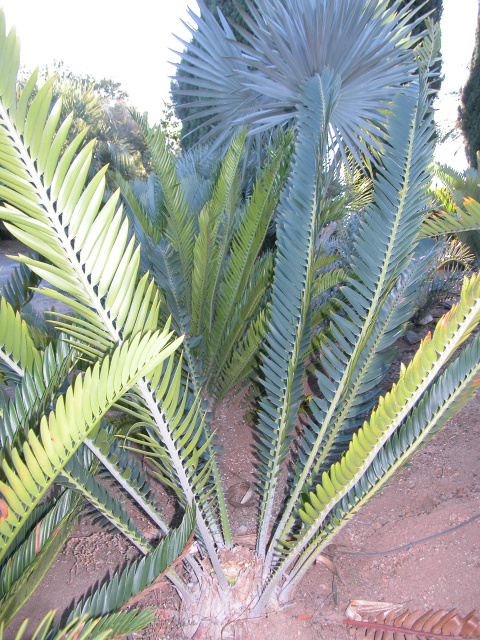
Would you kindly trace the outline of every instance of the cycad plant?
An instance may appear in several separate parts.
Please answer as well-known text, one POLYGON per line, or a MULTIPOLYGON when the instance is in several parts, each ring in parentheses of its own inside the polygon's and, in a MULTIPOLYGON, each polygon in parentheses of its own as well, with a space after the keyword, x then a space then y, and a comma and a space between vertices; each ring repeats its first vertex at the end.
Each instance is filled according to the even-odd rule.
MULTIPOLYGON (((141 251, 114 194, 103 204, 105 169, 86 184, 93 148, 77 139, 64 149, 69 121, 57 127, 60 110, 51 106, 51 88, 41 88, 30 106, 28 88, 15 100, 18 47, 14 33, 0 36, 0 196, 7 203, 0 212, 13 234, 44 258, 19 256, 19 260, 45 281, 44 294, 69 305, 74 315, 56 314, 53 320, 62 334, 57 346, 38 350, 20 316, 2 301, 0 355, 16 395, 2 408, 1 436, 4 449, 0 469, 0 556, 3 592, 0 617, 8 620, 32 583, 25 575, 40 577, 62 543, 76 514, 87 502, 133 543, 143 557, 82 603, 74 613, 107 616, 165 570, 183 599, 191 633, 204 620, 204 637, 218 637, 228 621, 257 614, 288 598, 317 555, 344 525, 470 397, 480 380, 480 340, 465 343, 480 319, 480 274, 464 281, 459 301, 424 340, 411 363, 401 366, 398 382, 382 397, 379 387, 390 367, 393 346, 413 312, 421 266, 413 261, 414 248, 426 227, 433 132, 425 78, 412 73, 431 57, 427 43, 413 50, 406 31, 407 15, 381 0, 295 0, 290 14, 279 0, 257 0, 246 74, 240 84, 255 116, 238 115, 255 129, 292 120, 295 133, 293 168, 280 197, 277 214, 277 244, 259 380, 264 388, 257 425, 259 519, 256 552, 244 551, 235 576, 225 574, 238 556, 232 542, 212 438, 202 407, 202 394, 191 387, 191 325, 211 322, 212 299, 208 283, 226 282, 218 291, 219 306, 232 304, 233 295, 227 276, 235 268, 235 244, 212 243, 217 234, 228 237, 224 178, 218 178, 212 198, 225 204, 201 210, 196 240, 160 133, 151 139, 170 187, 163 191, 170 198, 164 252, 179 262, 204 294, 200 307, 174 319, 178 330, 188 331, 184 356, 172 351, 178 344, 163 326, 161 299, 172 294, 139 271, 141 251), (378 158, 373 199, 358 230, 352 254, 352 272, 338 294, 322 343, 318 378, 319 396, 310 400, 309 421, 299 434, 295 431, 311 337, 314 282, 323 227, 329 207, 327 189, 332 168, 343 156, 361 162, 363 153, 378 158), (178 532, 169 529, 131 455, 132 448, 151 457, 161 481, 174 492, 186 516, 178 532), (97 472, 101 469, 166 535, 153 549, 113 499, 97 472), (56 481, 64 488, 57 505, 38 503, 56 481), (288 461, 293 468, 290 481, 280 489, 278 476, 288 461), (112 405, 127 418, 110 417, 99 427, 99 421, 112 405), (190 237, 194 253, 183 252, 182 233, 190 237), (43 533, 40 555, 34 543, 39 527, 43 533), (282 488, 282 508, 274 509, 275 499, 282 488), (192 530, 197 544, 190 549, 187 543, 192 530), (66 373, 81 368, 71 384, 66 373), (176 556, 182 565, 170 568, 176 556)), ((241 138, 235 138, 221 171, 228 172, 241 138)), ((174 288, 184 287, 177 270, 165 270, 174 288)), ((248 205, 238 229, 249 218, 248 205)))
POLYGON ((149 190, 119 180, 126 211, 136 230, 136 237, 142 247, 142 266, 150 271, 165 296, 164 314, 171 316, 177 333, 185 336, 183 345, 190 385, 195 395, 201 390, 210 405, 218 403, 232 388, 253 372, 256 356, 265 334, 267 295, 273 272, 273 253, 264 249, 265 239, 286 180, 292 152, 292 133, 280 134, 278 144, 270 149, 268 158, 257 179, 248 198, 243 197, 240 165, 245 146, 246 129, 234 138, 216 172, 216 180, 203 181, 193 172, 184 171, 188 161, 177 160, 168 150, 164 133, 160 129, 150 130, 145 118, 135 115, 153 159, 155 173, 149 179, 149 190))
POLYGON ((439 208, 444 213, 431 220, 430 234, 444 235, 446 233, 455 233, 463 243, 469 247, 474 254, 477 268, 480 264, 480 233, 478 229, 479 213, 475 205, 480 199, 479 170, 471 167, 462 173, 456 171, 447 166, 437 165, 435 174, 440 183, 435 192, 440 204, 439 208), (453 222, 457 217, 461 217, 459 221, 453 222))

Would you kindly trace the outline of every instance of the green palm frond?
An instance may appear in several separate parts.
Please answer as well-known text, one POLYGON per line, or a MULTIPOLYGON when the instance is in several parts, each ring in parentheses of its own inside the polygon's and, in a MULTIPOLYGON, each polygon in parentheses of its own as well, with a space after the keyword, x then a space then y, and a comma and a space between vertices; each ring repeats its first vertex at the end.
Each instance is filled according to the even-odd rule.
POLYGON ((173 530, 164 538, 160 542, 156 548, 147 555, 134 562, 119 574, 115 574, 110 581, 102 585, 94 594, 78 604, 69 616, 69 621, 78 616, 82 616, 86 614, 91 617, 101 616, 118 610, 155 581, 163 574, 167 574, 171 567, 179 558, 187 553, 193 535, 195 524, 195 514, 193 509, 187 508, 179 527, 173 530))
MULTIPOLYGON (((23 257, 19 258, 56 289, 43 288, 42 292, 71 306, 80 316, 74 319, 59 314, 58 326, 70 335, 77 348, 89 358, 95 359, 110 351, 115 343, 128 345, 128 337, 133 335, 132 344, 142 352, 139 344, 141 332, 156 329, 158 322, 158 292, 146 275, 138 281, 139 249, 134 250, 135 238, 129 240, 128 222, 122 219, 121 210, 115 211, 118 193, 101 206, 105 185, 104 170, 100 171, 82 191, 91 157, 91 144, 84 147, 72 162, 69 147, 61 158, 57 169, 53 171, 52 185, 49 191, 45 188, 46 177, 38 174, 30 156, 30 147, 17 132, 8 113, 2 113, 9 135, 6 140, 14 139, 14 155, 30 179, 31 188, 29 192, 34 200, 42 193, 42 204, 35 207, 22 203, 23 211, 9 206, 2 212, 2 216, 10 221, 12 230, 34 248, 39 248, 52 265, 42 263, 23 257), (40 243, 37 235, 41 224, 40 243)), ((164 413, 147 381, 137 382, 142 403, 147 406, 155 417, 153 423, 154 437, 174 451, 174 446, 164 413)), ((190 479, 182 467, 181 458, 175 454, 173 464, 186 496, 193 496, 190 479)), ((198 509, 199 528, 204 538, 210 539, 210 534, 198 509)), ((206 543, 215 564, 216 553, 212 540, 206 543)), ((218 496, 221 492, 218 476, 215 482, 218 496)), ((216 568, 221 580, 223 573, 217 560, 216 568)), ((191 456, 201 457, 198 452, 191 451, 191 456)), ((55 144, 63 126, 53 140, 55 144)), ((48 92, 44 93, 44 99, 48 101, 48 92)), ((204 487, 197 483, 198 491, 204 487)), ((29 110, 26 119, 32 118, 29 110)), ((154 388, 159 387, 157 378, 154 388)))
POLYGON ((259 354, 262 347, 268 325, 267 313, 261 310, 253 319, 249 320, 249 326, 247 331, 242 339, 237 345, 232 354, 231 359, 226 361, 223 367, 218 372, 215 377, 216 386, 211 387, 217 404, 227 395, 228 391, 244 380, 255 371, 259 363, 259 354))
POLYGON ((1 466, 2 477, 0 484, 2 515, 0 522, 0 559, 4 557, 31 513, 52 483, 105 413, 121 396, 125 391, 162 362, 177 347, 179 340, 171 342, 169 333, 165 332, 146 335, 142 340, 139 333, 131 343, 126 342, 115 350, 111 358, 107 357, 102 363, 88 369, 84 377, 78 376, 65 395, 58 398, 55 409, 46 417, 41 418, 39 437, 31 429, 22 448, 12 448, 11 460, 3 460, 1 466))
POLYGON ((196 504, 199 517, 203 514, 207 521, 210 517, 211 505, 207 494, 202 492, 203 485, 211 480, 210 476, 212 460, 204 455, 208 450, 212 437, 206 438, 204 426, 205 416, 201 410, 201 398, 197 396, 194 400, 182 384, 183 372, 182 360, 175 365, 173 356, 163 368, 158 368, 150 382, 151 388, 162 410, 165 428, 169 434, 169 438, 158 438, 155 427, 156 423, 147 406, 131 395, 120 405, 138 418, 137 427, 141 426, 146 427, 148 433, 135 437, 131 431, 128 436, 129 441, 149 444, 149 454, 159 468, 158 476, 175 491, 183 505, 196 504), (188 476, 188 482, 178 476, 179 470, 188 476))
MULTIPOLYGON (((325 273, 321 273, 316 277, 312 287, 311 297, 314 299, 325 293, 330 289, 341 284, 345 284, 350 274, 346 269, 342 268, 333 269, 325 273)), ((314 327, 316 323, 312 319, 312 324, 314 327)), ((316 266, 318 268, 318 260, 316 266)))
POLYGON ((218 345, 216 361, 214 359, 215 352, 209 357, 209 362, 216 365, 209 368, 206 377, 205 387, 208 392, 213 395, 217 404, 219 400, 217 395, 221 390, 222 394, 228 393, 236 384, 241 382, 243 378, 243 368, 239 368, 241 353, 246 357, 247 351, 254 355, 252 350, 255 342, 260 345, 265 336, 267 315, 265 311, 265 306, 268 302, 268 294, 272 283, 274 258, 272 254, 267 253, 255 262, 252 266, 251 272, 242 292, 238 292, 237 302, 228 322, 222 323, 218 318, 215 327, 221 326, 222 342, 218 345), (236 369, 236 373, 231 369, 232 365, 236 369))
MULTIPOLYGON (((0 149, 10 150, 9 155, 2 163, 4 197, 9 203, 2 213, 3 219, 15 224, 15 234, 31 247, 40 251, 51 263, 41 263, 33 258, 19 257, 20 261, 26 264, 39 276, 61 290, 44 288, 43 293, 68 304, 80 315, 80 319, 88 325, 90 349, 96 356, 106 351, 93 346, 96 341, 111 345, 118 341, 120 330, 124 338, 132 334, 138 316, 149 306, 150 300, 139 300, 135 290, 140 252, 133 250, 133 240, 128 243, 128 224, 122 221, 121 211, 114 212, 119 194, 115 194, 101 207, 105 186, 105 169, 101 170, 84 189, 85 182, 92 157, 93 142, 86 145, 73 160, 80 141, 76 139, 61 156, 61 151, 68 128, 68 119, 55 134, 49 119, 43 126, 36 111, 36 102, 40 97, 46 104, 51 98, 47 84, 40 89, 25 116, 25 135, 20 135, 21 127, 4 108, 0 112, 4 125, 0 139, 0 149), (35 142, 27 134, 34 122, 41 143, 41 150, 46 159, 43 164, 40 160, 35 142)), ((146 330, 156 328, 156 318, 152 313, 150 326, 141 327, 146 330)))
POLYGON ((442 182, 444 186, 432 190, 437 199, 444 209, 429 217, 425 222, 421 230, 421 236, 426 237, 434 235, 456 234, 460 241, 468 245, 474 254, 477 265, 480 264, 480 189, 479 180, 480 176, 477 170, 470 168, 461 174, 447 167, 436 165, 436 175, 442 182))
MULTIPOLYGON (((56 610, 51 610, 44 617, 33 632, 28 628, 28 636, 30 640, 44 640, 51 637, 51 633, 56 610)), ((76 640, 85 627, 85 619, 78 620, 78 617, 73 623, 55 633, 53 640, 76 640)), ((27 617, 23 622, 20 627, 15 636, 15 640, 24 640, 29 621, 27 617)), ((91 626, 90 630, 92 633, 90 637, 96 640, 107 640, 112 637, 109 630, 96 634, 91 626)), ((0 639, 3 640, 5 636, 5 623, 0 621, 0 639)))
MULTIPOLYGON (((434 80, 438 74, 438 70, 434 68, 436 63, 441 57, 441 33, 440 24, 434 22, 431 15, 423 20, 425 31, 424 35, 420 43, 415 48, 415 56, 419 71, 421 75, 429 80, 434 80)), ((429 87, 429 92, 435 95, 435 90, 429 87)))
MULTIPOLYGON (((134 251, 135 239, 129 239, 128 221, 122 219, 121 210, 115 211, 119 193, 115 194, 101 207, 105 184, 104 171, 99 172, 82 192, 92 150, 88 145, 80 151, 69 167, 64 155, 61 159, 62 176, 56 170, 51 188, 48 193, 31 160, 28 147, 16 131, 7 113, 4 117, 15 145, 18 160, 23 163, 32 183, 32 193, 42 193, 42 205, 33 211, 31 206, 25 206, 23 211, 9 207, 1 215, 13 223, 10 227, 27 244, 39 249, 53 264, 42 264, 24 257, 19 258, 56 289, 43 288, 42 292, 69 305, 80 316, 74 319, 58 314, 60 321, 56 324, 70 335, 77 348, 89 358, 95 359, 110 351, 114 344, 127 344, 126 339, 131 335, 137 346, 142 332, 155 329, 158 323, 159 294, 147 274, 137 281, 140 256, 139 247, 134 251), (31 225, 42 224, 42 242, 38 243, 37 232, 31 233, 31 225)), ((174 448, 164 414, 147 382, 137 382, 141 392, 141 401, 149 407, 156 418, 154 426, 156 438, 174 448)), ((181 478, 184 495, 193 495, 189 479, 182 467, 180 458, 175 456, 176 478, 181 478)), ((201 522, 202 536, 209 538, 210 534, 199 509, 196 515, 201 522)), ((216 553, 212 542, 206 543, 215 563, 216 553)), ((218 494, 222 494, 218 477, 215 481, 218 494)), ((223 574, 217 561, 217 573, 223 574)))
MULTIPOLYGON (((121 611, 109 614, 96 619, 87 620, 78 637, 79 640, 88 639, 94 640, 98 637, 102 640, 105 638, 113 640, 119 637, 127 637, 131 635, 137 634, 143 630, 154 621, 155 615, 155 611, 150 608, 142 610, 121 611)), ((62 640, 64 636, 64 631, 60 637, 57 636, 58 640, 62 640)), ((78 625, 72 621, 72 624, 78 625)))
POLYGON ((244 148, 246 133, 245 129, 232 140, 221 166, 220 173, 211 198, 204 206, 199 217, 199 232, 195 240, 192 282, 192 330, 194 335, 210 331, 212 326, 215 300, 218 294, 217 290, 223 270, 233 231, 239 189, 238 170, 244 148))
POLYGON ((419 238, 430 237, 476 230, 480 229, 480 203, 470 197, 465 197, 461 208, 457 207, 455 212, 445 211, 435 214, 429 217, 424 221, 420 230, 419 238))
POLYGON ((231 356, 231 348, 225 348, 226 334, 233 315, 237 314, 245 318, 256 313, 252 307, 246 315, 239 312, 239 304, 256 268, 255 263, 263 243, 279 199, 290 164, 293 134, 289 133, 280 139, 279 146, 272 153, 254 187, 252 195, 246 204, 245 211, 233 236, 229 258, 219 289, 218 304, 216 308, 214 327, 208 342, 208 366, 206 375, 207 379, 222 368, 223 362, 231 356))

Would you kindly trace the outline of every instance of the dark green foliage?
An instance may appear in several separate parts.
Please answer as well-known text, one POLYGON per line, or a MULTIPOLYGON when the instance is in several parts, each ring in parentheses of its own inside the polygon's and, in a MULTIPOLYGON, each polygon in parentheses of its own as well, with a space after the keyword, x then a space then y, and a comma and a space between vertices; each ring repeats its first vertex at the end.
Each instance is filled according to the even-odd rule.
POLYGON ((461 93, 461 105, 459 108, 459 114, 458 123, 465 139, 466 154, 468 162, 471 167, 477 168, 477 159, 476 155, 480 148, 480 61, 479 57, 480 45, 480 4, 477 22, 477 28, 475 38, 475 46, 470 67, 470 75, 461 93))
POLYGON ((6 240, 11 239, 14 237, 8 231, 3 223, 4 222, 0 223, 0 241, 2 240, 6 240))
MULTIPOLYGON (((402 0, 399 4, 403 7, 410 6, 411 11, 417 11, 412 19, 416 19, 419 14, 429 14, 429 17, 439 23, 443 12, 443 0, 412 0, 402 0)), ((413 35, 418 35, 424 30, 424 24, 416 26, 413 30, 413 35)), ((393 0, 390 1, 389 6, 393 5, 393 0)))
MULTIPOLYGON (((67 139, 67 145, 81 132, 86 130, 84 144, 96 139, 91 175, 107 163, 111 167, 107 177, 108 181, 114 169, 119 171, 125 179, 131 180, 143 176, 149 172, 150 157, 145 144, 137 126, 130 114, 128 94, 123 90, 120 83, 105 78, 98 80, 90 75, 77 75, 67 68, 62 61, 42 68, 39 73, 39 86, 49 78, 55 77, 52 88, 54 100, 62 99, 61 121, 65 119, 69 113, 73 112, 73 120, 67 139)), ((32 94, 32 98, 37 94, 35 89, 32 94)))
MULTIPOLYGON (((247 29, 247 25, 242 16, 241 10, 248 11, 247 4, 247 0, 204 0, 204 3, 208 10, 212 12, 217 17, 217 9, 220 9, 225 18, 235 25, 238 25, 243 28, 247 29)), ((236 36, 239 41, 246 43, 246 41, 238 31, 236 31, 236 36)))
MULTIPOLYGON (((416 20, 419 15, 426 15, 436 23, 440 23, 443 11, 443 0, 412 0, 404 0, 399 4, 403 7, 411 5, 410 9, 414 14, 411 21, 416 20)), ((429 82, 429 86, 435 93, 434 97, 436 97, 441 85, 443 79, 441 75, 442 65, 442 61, 440 57, 429 70, 435 74, 435 78, 429 82)), ((418 36, 425 28, 425 22, 414 27, 412 31, 413 35, 418 36)), ((389 2, 390 7, 393 3, 393 0, 389 2)))
MULTIPOLYGON (((190 120, 186 120, 187 117, 193 115, 202 109, 193 107, 185 107, 186 104, 198 101, 195 97, 180 95, 177 91, 186 89, 190 85, 182 79, 191 75, 177 67, 176 75, 171 84, 172 98, 176 115, 182 122, 181 138, 182 142, 182 149, 187 150, 192 147, 209 131, 210 127, 204 124, 209 118, 205 117, 190 120)), ((217 7, 221 11, 225 18, 231 23, 237 24, 244 28, 248 28, 240 13, 239 8, 247 11, 247 0, 239 0, 235 2, 232 0, 204 0, 205 7, 218 19, 217 7)), ((244 43, 247 42, 238 31, 234 31, 238 40, 244 43)))

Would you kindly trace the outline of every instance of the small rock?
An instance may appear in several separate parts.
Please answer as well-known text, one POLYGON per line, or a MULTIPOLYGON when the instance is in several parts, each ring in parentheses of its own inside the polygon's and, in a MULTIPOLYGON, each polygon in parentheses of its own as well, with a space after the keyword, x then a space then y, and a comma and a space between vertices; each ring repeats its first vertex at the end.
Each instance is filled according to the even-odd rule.
POLYGON ((247 526, 243 525, 241 525, 237 528, 236 533, 236 534, 240 536, 245 535, 248 533, 248 529, 247 526))
POLYGON ((421 336, 417 333, 413 331, 409 331, 405 336, 405 341, 406 339, 407 343, 411 345, 419 343, 421 340, 421 336))
POLYGON ((424 326, 434 321, 434 319, 432 315, 431 314, 427 314, 416 322, 417 326, 418 325, 424 326))

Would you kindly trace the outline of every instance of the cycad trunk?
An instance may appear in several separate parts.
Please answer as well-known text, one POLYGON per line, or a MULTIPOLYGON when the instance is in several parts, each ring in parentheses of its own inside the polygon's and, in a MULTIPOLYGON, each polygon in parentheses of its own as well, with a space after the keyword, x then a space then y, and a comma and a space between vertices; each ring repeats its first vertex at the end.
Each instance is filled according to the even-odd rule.
POLYGON ((219 588, 218 581, 215 576, 210 570, 208 560, 204 565, 204 573, 200 583, 195 584, 191 591, 192 599, 188 602, 182 602, 181 619, 182 634, 186 637, 192 637, 213 640, 220 640, 226 637, 230 637, 235 624, 252 616, 253 609, 258 602, 263 588, 262 583, 263 564, 256 556, 253 550, 242 546, 236 546, 230 550, 226 550, 220 555, 221 565, 227 577, 228 587, 224 592, 219 588))

